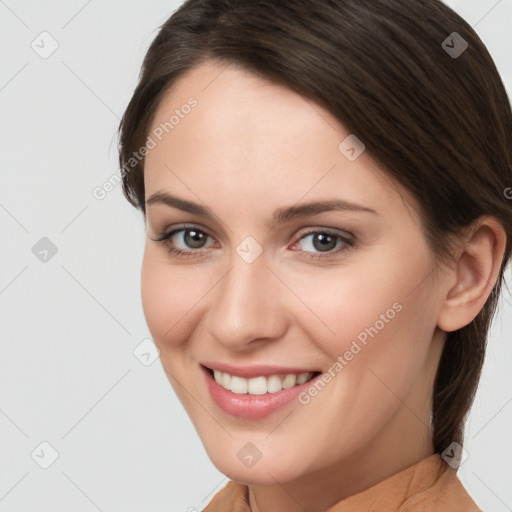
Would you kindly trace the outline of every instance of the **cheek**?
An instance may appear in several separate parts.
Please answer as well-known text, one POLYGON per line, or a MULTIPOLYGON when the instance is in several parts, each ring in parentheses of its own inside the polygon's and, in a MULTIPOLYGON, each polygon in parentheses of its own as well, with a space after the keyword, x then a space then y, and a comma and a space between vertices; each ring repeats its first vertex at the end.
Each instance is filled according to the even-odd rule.
POLYGON ((415 349, 420 359, 430 343, 435 326, 437 301, 432 293, 431 281, 428 277, 432 267, 431 258, 426 247, 409 252, 409 258, 404 262, 402 246, 399 251, 393 247, 381 252, 378 258, 374 256, 366 263, 363 258, 356 266, 348 266, 346 272, 342 269, 336 274, 320 276, 316 272, 314 285, 305 278, 302 282, 302 293, 308 297, 308 304, 318 315, 330 332, 316 321, 315 325, 327 334, 320 337, 311 330, 314 319, 308 320, 312 340, 317 340, 334 361, 348 351, 347 358, 365 360, 359 355, 368 351, 367 356, 385 359, 395 357, 394 368, 415 349))
POLYGON ((154 248, 146 247, 142 264, 141 279, 141 294, 143 310, 148 327, 155 342, 161 351, 179 347, 186 338, 186 330, 193 315, 193 306, 197 303, 199 296, 196 282, 193 287, 194 277, 194 272, 184 266, 175 266, 169 265, 163 252, 154 248))

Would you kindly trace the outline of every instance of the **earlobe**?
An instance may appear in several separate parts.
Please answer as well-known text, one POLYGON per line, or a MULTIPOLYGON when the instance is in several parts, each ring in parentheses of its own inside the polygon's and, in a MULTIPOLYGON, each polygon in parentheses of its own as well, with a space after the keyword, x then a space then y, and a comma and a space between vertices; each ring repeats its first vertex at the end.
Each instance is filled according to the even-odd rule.
POLYGON ((476 220, 463 241, 464 245, 458 254, 458 260, 455 268, 456 278, 455 282, 448 291, 445 300, 439 313, 438 327, 446 332, 454 331, 468 325, 478 314, 484 306, 497 280, 502 263, 506 242, 506 235, 502 225, 494 217, 484 216, 476 220))

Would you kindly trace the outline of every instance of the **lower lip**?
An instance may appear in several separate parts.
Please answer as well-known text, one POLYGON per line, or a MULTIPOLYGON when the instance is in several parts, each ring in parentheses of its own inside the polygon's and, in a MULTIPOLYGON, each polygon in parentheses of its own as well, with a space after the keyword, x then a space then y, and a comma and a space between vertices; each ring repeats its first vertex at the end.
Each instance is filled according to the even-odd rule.
POLYGON ((206 379, 206 384, 213 400, 222 410, 230 415, 246 419, 258 419, 265 418, 283 407, 294 400, 300 393, 308 388, 320 375, 303 384, 299 385, 273 393, 268 393, 261 395, 237 394, 225 389, 216 382, 208 369, 201 367, 206 379))

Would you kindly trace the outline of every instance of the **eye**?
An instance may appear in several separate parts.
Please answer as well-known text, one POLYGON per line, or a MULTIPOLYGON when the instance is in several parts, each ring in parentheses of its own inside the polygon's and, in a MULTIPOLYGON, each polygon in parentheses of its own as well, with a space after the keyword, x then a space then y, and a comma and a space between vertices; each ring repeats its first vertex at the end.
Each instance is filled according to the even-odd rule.
POLYGON ((355 241, 348 237, 328 231, 322 230, 318 230, 304 234, 293 247, 299 246, 299 250, 306 253, 306 256, 312 258, 317 258, 325 256, 331 256, 354 246, 355 241))
POLYGON ((203 249, 208 248, 209 247, 205 245, 208 238, 213 238, 202 230, 192 226, 190 227, 182 227, 175 229, 163 234, 157 238, 152 240, 160 242, 164 245, 168 252, 174 255, 182 257, 193 257, 203 249))
MULTIPOLYGON (((163 244, 167 251, 174 256, 182 258, 192 258, 201 255, 202 251, 212 247, 207 245, 208 239, 214 239, 204 231, 194 226, 182 226, 165 233, 153 240, 163 244)), ((333 256, 354 246, 355 244, 355 239, 325 230, 315 230, 305 234, 291 247, 294 251, 298 246, 298 250, 303 253, 309 258, 319 258, 333 256)))

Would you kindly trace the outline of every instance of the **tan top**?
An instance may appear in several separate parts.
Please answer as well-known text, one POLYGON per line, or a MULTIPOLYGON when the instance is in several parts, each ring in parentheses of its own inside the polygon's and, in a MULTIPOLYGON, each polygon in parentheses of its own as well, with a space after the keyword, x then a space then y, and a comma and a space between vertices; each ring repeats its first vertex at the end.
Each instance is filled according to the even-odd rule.
MULTIPOLYGON (((434 454, 373 486, 362 492, 349 497, 330 508, 325 512, 482 512, 472 499, 458 478, 455 470, 450 467, 438 454, 434 454)), ((230 480, 227 485, 216 494, 203 512, 252 512, 248 503, 248 486, 230 480)))

